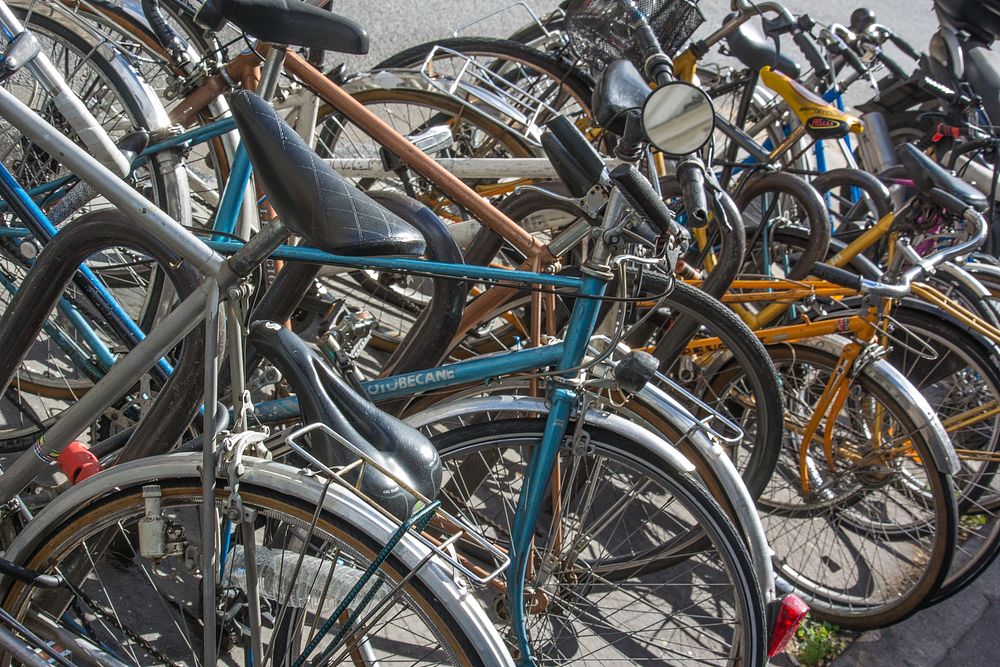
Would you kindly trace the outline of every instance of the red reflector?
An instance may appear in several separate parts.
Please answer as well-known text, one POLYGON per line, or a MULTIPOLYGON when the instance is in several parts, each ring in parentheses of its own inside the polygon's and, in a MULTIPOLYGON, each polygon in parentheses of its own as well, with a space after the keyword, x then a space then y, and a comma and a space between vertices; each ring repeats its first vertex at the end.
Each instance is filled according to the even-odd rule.
POLYGON ((769 644, 768 656, 772 657, 784 651, 790 639, 794 636, 795 632, 803 619, 809 611, 807 604, 794 594, 788 594, 781 600, 778 612, 773 627, 769 644))

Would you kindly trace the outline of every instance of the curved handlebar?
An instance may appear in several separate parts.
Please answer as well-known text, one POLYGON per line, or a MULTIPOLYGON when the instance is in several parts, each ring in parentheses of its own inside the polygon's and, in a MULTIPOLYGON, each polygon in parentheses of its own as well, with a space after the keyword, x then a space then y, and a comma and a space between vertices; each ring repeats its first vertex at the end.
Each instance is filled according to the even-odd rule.
POLYGON ((773 12, 794 23, 794 17, 788 9, 779 3, 772 0, 761 2, 753 2, 749 0, 732 0, 731 9, 742 14, 756 15, 768 12, 773 12))
MULTIPOLYGON (((971 207, 964 206, 960 213, 961 217, 975 229, 970 239, 946 248, 926 257, 921 257, 905 239, 898 239, 896 248, 913 265, 891 283, 867 279, 840 268, 820 263, 814 264, 810 273, 824 280, 867 294, 890 298, 901 298, 909 295, 911 283, 941 264, 978 249, 985 240, 987 232, 986 222, 982 215, 971 207)), ((936 204, 953 211, 957 199, 941 190, 935 189, 930 195, 936 204)))

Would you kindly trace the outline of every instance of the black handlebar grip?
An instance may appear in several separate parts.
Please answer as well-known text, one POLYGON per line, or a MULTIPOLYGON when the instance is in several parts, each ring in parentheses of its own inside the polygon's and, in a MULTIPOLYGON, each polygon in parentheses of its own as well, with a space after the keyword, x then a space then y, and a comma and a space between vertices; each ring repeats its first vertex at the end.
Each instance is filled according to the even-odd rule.
POLYGON ((934 204, 956 215, 962 215, 969 206, 968 204, 952 194, 940 188, 932 188, 929 193, 929 197, 934 204))
POLYGON ((834 53, 841 56, 859 75, 866 76, 866 68, 859 56, 839 37, 833 34, 833 43, 835 46, 831 48, 834 53))
POLYGON ((583 198, 597 181, 589 178, 582 170, 579 165, 569 153, 563 144, 549 131, 543 133, 541 143, 545 153, 560 179, 567 187, 572 195, 577 198, 583 198))
POLYGON ((927 76, 923 76, 917 79, 916 84, 921 90, 940 100, 947 102, 948 104, 959 105, 970 101, 963 94, 927 76))
POLYGON ((916 49, 905 40, 894 33, 889 33, 889 40, 906 55, 916 61, 920 61, 920 54, 916 49))
POLYGON ((189 45, 169 23, 165 13, 160 6, 159 0, 141 0, 141 8, 151 30, 159 43, 169 54, 174 64, 181 65, 188 63, 187 49, 189 45))
POLYGON ((905 81, 909 76, 903 67, 897 63, 891 58, 886 55, 883 51, 879 50, 876 56, 879 61, 896 77, 905 81))
POLYGON ((610 175, 611 180, 619 189, 636 212, 644 217, 664 234, 675 236, 680 234, 680 229, 675 222, 673 214, 657 194, 650 184, 639 172, 635 167, 629 164, 621 164, 612 171, 610 175))
POLYGON ((817 262, 812 265, 811 274, 823 280, 857 291, 861 291, 862 281, 862 276, 858 275, 847 270, 822 263, 817 262))
POLYGON ((604 161, 598 152, 571 121, 564 116, 558 116, 547 124, 547 128, 556 137, 579 168, 589 182, 588 189, 600 181, 605 168, 604 161))
POLYGON ((681 189, 689 224, 694 227, 704 227, 708 221, 708 206, 705 191, 705 179, 704 168, 699 159, 686 159, 677 166, 676 173, 681 189))
POLYGON ((808 61, 817 75, 822 76, 829 72, 826 62, 821 53, 809 34, 803 30, 800 29, 793 32, 793 40, 805 56, 808 61))

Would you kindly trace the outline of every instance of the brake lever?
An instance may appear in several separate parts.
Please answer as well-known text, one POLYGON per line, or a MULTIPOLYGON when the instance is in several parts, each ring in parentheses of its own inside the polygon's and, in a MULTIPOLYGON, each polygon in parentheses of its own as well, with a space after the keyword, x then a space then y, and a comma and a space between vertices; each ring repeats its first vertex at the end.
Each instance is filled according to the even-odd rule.
POLYGON ((515 194, 524 191, 532 191, 543 195, 555 201, 571 204, 584 212, 591 218, 596 218, 608 201, 608 192, 602 185, 598 184, 593 187, 581 198, 562 195, 545 188, 533 185, 522 185, 515 188, 515 194))

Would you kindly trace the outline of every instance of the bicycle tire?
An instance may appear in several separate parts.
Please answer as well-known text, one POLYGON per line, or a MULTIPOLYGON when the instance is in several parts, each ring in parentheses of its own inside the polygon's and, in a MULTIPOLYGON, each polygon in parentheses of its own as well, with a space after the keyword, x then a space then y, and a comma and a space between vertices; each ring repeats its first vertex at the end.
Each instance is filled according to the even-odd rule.
POLYGON ((825 200, 832 219, 834 237, 850 241, 852 236, 862 232, 894 209, 890 192, 883 182, 873 175, 859 169, 839 168, 826 171, 812 180, 811 184, 825 200), (853 200, 854 195, 859 194, 865 199, 853 200))
MULTIPOLYGON (((809 232, 809 246, 792 265, 780 267, 787 278, 800 280, 808 276, 813 264, 823 260, 827 256, 831 235, 829 212, 823 199, 813 187, 803 180, 791 174, 780 172, 765 172, 751 176, 742 181, 734 197, 748 231, 748 262, 756 261, 755 253, 760 252, 754 239, 761 239, 768 244, 771 238, 763 238, 765 233, 772 234, 781 228, 795 225, 782 224, 784 215, 778 218, 778 224, 767 230, 763 225, 770 226, 773 212, 780 198, 787 198, 794 203, 794 209, 800 210, 804 218, 802 227, 809 232), (769 204, 762 199, 760 211, 749 211, 758 198, 770 193, 778 193, 779 197, 769 204)), ((770 265, 761 267, 755 272, 770 275, 772 269, 770 265)))
POLYGON ((967 427, 957 430, 948 428, 947 418, 981 405, 985 406, 1000 399, 1000 371, 995 362, 998 348, 950 318, 937 315, 933 312, 906 306, 893 309, 893 316, 904 329, 893 334, 902 341, 892 349, 888 358, 926 397, 946 426, 963 468, 955 477, 960 514, 960 536, 949 572, 939 591, 926 604, 930 606, 944 600, 965 588, 994 561, 1000 550, 1000 517, 997 513, 996 499, 1000 493, 997 474, 1000 465, 995 461, 976 462, 971 452, 993 453, 1000 450, 1000 420, 985 420, 972 425, 976 430, 971 434, 967 427), (933 360, 921 360, 918 354, 904 347, 911 337, 931 345, 939 356, 933 360), (948 408, 942 400, 955 393, 960 405, 948 408), (965 377, 950 379, 961 373, 965 377), (954 368, 954 375, 947 374, 954 368))
MULTIPOLYGON (((725 350, 708 356, 707 367, 693 384, 700 389, 701 398, 717 409, 721 409, 738 424, 742 423, 741 415, 755 426, 748 434, 752 441, 748 458, 737 465, 751 496, 756 499, 763 490, 774 471, 780 451, 784 430, 784 407, 780 379, 765 348, 754 334, 730 308, 698 289, 679 282, 664 302, 664 307, 683 316, 678 320, 671 319, 668 327, 681 325, 684 318, 697 323, 700 329, 675 341, 669 331, 659 334, 654 355, 660 362, 660 371, 674 376, 683 363, 676 357, 678 348, 683 349, 693 337, 718 337, 722 342, 725 350), (732 380, 737 367, 749 384, 753 408, 748 410, 741 393, 733 394, 732 380)), ((734 447, 726 446, 732 457, 739 461, 734 447)), ((657 293, 655 286, 650 291, 657 293)))
MULTIPOLYGON (((914 417, 918 413, 926 420, 927 409, 912 410, 898 400, 889 387, 898 386, 887 375, 889 367, 876 362, 865 365, 853 380, 852 401, 838 414, 846 415, 841 437, 850 436, 850 415, 865 421, 867 412, 858 406, 881 406, 879 427, 908 437, 915 456, 892 461, 895 466, 907 466, 905 476, 888 467, 860 468, 855 479, 842 462, 838 470, 830 470, 819 452, 808 458, 807 470, 822 495, 804 493, 799 478, 799 441, 794 437, 787 437, 775 476, 757 503, 774 555, 775 575, 807 601, 814 617, 848 629, 869 630, 896 623, 922 608, 922 604, 936 594, 946 577, 954 549, 958 524, 958 508, 951 476, 938 470, 934 451, 948 444, 929 440, 914 417), (887 492, 898 490, 902 500, 890 497, 887 492), (892 513, 907 523, 893 522, 892 513), (824 533, 832 538, 823 543, 824 533), (866 549, 865 538, 873 548, 866 549), (899 572, 888 572, 894 565, 899 572)), ((793 425, 811 417, 825 380, 837 366, 839 354, 810 344, 786 343, 767 347, 783 380, 789 412, 786 418, 793 425), (799 386, 799 378, 812 384, 799 386)), ((914 400, 923 400, 911 384, 914 400)))
MULTIPOLYGON (((685 473, 672 468, 664 462, 650 460, 649 451, 615 434, 587 426, 585 430, 588 436, 587 456, 600 457, 604 462, 614 461, 630 468, 630 475, 639 475, 650 481, 643 486, 648 492, 653 484, 669 489, 669 495, 682 504, 687 515, 697 517, 696 524, 706 532, 697 542, 708 540, 719 555, 718 564, 724 564, 727 575, 719 575, 726 581, 718 584, 721 589, 732 586, 735 592, 732 613, 742 619, 738 639, 731 639, 741 654, 726 656, 727 664, 734 662, 752 665, 765 663, 763 640, 766 635, 761 594, 742 538, 717 503, 700 484, 685 473)), ((447 469, 455 476, 456 463, 464 453, 485 459, 491 449, 503 461, 510 462, 515 450, 532 448, 544 431, 545 419, 511 419, 474 424, 448 430, 433 438, 447 469)), ((649 618, 641 621, 643 600, 631 600, 628 614, 601 613, 603 627, 621 642, 629 646, 641 643, 643 632, 648 632, 651 626, 666 626, 670 619, 663 614, 669 603, 648 584, 644 587, 657 603, 648 610, 649 618), (641 627, 631 631, 620 627, 612 629, 606 625, 630 623, 625 617, 633 618, 641 627)), ((619 575, 631 579, 647 574, 670 576, 679 565, 688 565, 688 558, 701 559, 685 552, 673 553, 647 563, 643 555, 627 554, 616 559, 604 556, 601 550, 601 556, 589 567, 602 582, 614 581, 619 575), (635 557, 643 564, 636 567, 635 557)), ((589 655, 588 651, 600 651, 589 646, 580 648, 585 655, 547 654, 542 650, 539 625, 547 622, 529 614, 529 632, 539 664, 583 664, 586 657, 602 665, 613 659, 604 653, 589 655)), ((655 521, 650 514, 634 509, 626 512, 635 520, 650 528, 655 521), (639 514, 649 520, 638 519, 639 514)), ((640 537, 634 542, 647 544, 645 554, 663 550, 665 542, 658 538, 646 542, 640 537)), ((489 518, 480 515, 474 506, 466 510, 465 516, 470 521, 469 514, 490 525, 497 534, 502 534, 502 528, 489 523, 489 518)), ((573 605, 563 601, 557 606, 568 610, 560 622, 570 623, 574 618, 573 605)), ((639 653, 655 659, 656 648, 668 652, 659 640, 655 648, 638 649, 639 653)), ((602 607, 606 608, 613 593, 607 593, 605 584, 598 593, 602 607)), ((587 566, 585 554, 575 567, 580 577, 586 577, 587 566)), ((564 488, 574 486, 576 478, 564 471, 564 488)), ((546 530, 541 520, 536 543, 544 540, 546 530)), ((606 463, 587 469, 605 471, 612 464, 606 463)), ((693 651, 696 640, 689 637, 685 648, 693 651)), ((459 484, 463 494, 472 490, 464 481, 459 484)), ((490 513, 503 521, 505 509, 490 513)), ((561 504, 565 513, 574 502, 565 500, 561 504)), ((613 543, 630 548, 609 537, 605 549, 613 543)), ((695 614, 711 613, 699 605, 695 614)), ((729 603, 728 596, 724 602, 721 598, 716 601, 720 607, 729 603)), ((558 645, 558 636, 552 636, 550 646, 558 645)), ((685 534, 681 542, 688 544, 690 535, 685 534)), ((579 519, 583 521, 588 513, 584 509, 579 519)), ((686 629, 694 635, 695 629, 685 624, 686 629)), ((568 597, 579 596, 581 592, 571 592, 568 597)), ((571 589, 578 582, 564 584, 571 589)), ((651 493, 643 493, 647 499, 655 495, 651 493)), ((720 634, 729 634, 725 629, 719 628, 720 634)), ((573 635, 587 637, 586 632, 573 635)), ((556 646, 555 651, 568 647, 556 646)), ((571 424, 569 428, 571 434, 575 427, 571 424)), ((697 655, 685 658, 697 660, 697 655)), ((497 493, 490 491, 491 499, 497 493)), ((489 510, 496 510, 495 503, 489 510)))
MULTIPOLYGON (((105 123, 111 123, 117 135, 124 133, 120 126, 125 121, 126 128, 157 128, 163 119, 157 110, 158 102, 145 97, 135 97, 140 93, 122 72, 125 65, 108 60, 101 51, 87 41, 80 28, 73 25, 64 17, 54 18, 39 6, 29 16, 24 8, 15 5, 11 8, 36 34, 57 44, 79 61, 65 57, 67 68, 73 64, 76 77, 69 80, 70 87, 83 85, 90 78, 84 75, 82 62, 88 63, 92 77, 99 90, 90 96, 90 101, 105 104, 109 110, 120 109, 105 123)), ((157 315, 165 295, 162 272, 152 269, 144 285, 128 281, 130 258, 142 269, 144 265, 142 258, 129 254, 122 254, 118 277, 114 261, 108 265, 109 271, 95 270, 113 290, 118 283, 123 297, 127 297, 136 322, 143 330, 148 330, 157 315)), ((93 382, 76 369, 76 379, 67 375, 70 371, 64 369, 62 376, 48 379, 40 374, 22 375, 18 386, 40 403, 42 412, 47 412, 51 403, 72 400, 88 391, 93 382)), ((186 188, 180 172, 167 156, 153 158, 152 168, 145 170, 149 177, 146 187, 154 200, 176 214, 181 205, 169 194, 183 192, 186 188)), ((37 424, 0 431, 0 449, 18 449, 31 443, 41 431, 37 424)), ((94 323, 101 336, 115 345, 119 344, 116 334, 99 324, 103 319, 90 304, 70 287, 66 297, 80 310, 83 317, 94 323)), ((8 266, 26 268, 16 247, 7 246, 4 252, 8 266)), ((5 271, 6 276, 16 283, 17 278, 5 271)))
MULTIPOLYGON (((140 557, 122 524, 145 517, 144 488, 153 483, 161 489, 164 507, 178 515, 182 506, 200 506, 202 493, 199 469, 201 453, 152 458, 118 467, 103 474, 121 481, 113 485, 97 484, 76 488, 64 495, 76 501, 72 506, 62 497, 40 513, 7 553, 9 557, 32 568, 53 572, 69 562, 66 573, 71 576, 74 549, 118 526, 115 546, 99 551, 98 567, 114 567, 118 577, 126 577, 127 555, 116 555, 116 549, 147 563, 151 560, 140 557)), ((246 460, 239 490, 246 505, 271 527, 284 515, 290 528, 305 531, 314 521, 317 533, 307 532, 310 553, 323 554, 316 539, 324 536, 336 546, 344 563, 369 563, 382 550, 393 528, 379 513, 336 484, 328 486, 312 477, 304 477, 300 470, 272 462, 246 460)), ((427 657, 436 650, 450 655, 455 664, 492 665, 498 660, 499 638, 473 637, 475 628, 489 628, 476 602, 454 583, 449 568, 436 560, 416 571, 411 570, 428 551, 406 535, 380 567, 380 578, 403 583, 408 598, 417 604, 419 614, 429 622, 439 646, 422 647, 427 657)), ((177 608, 168 603, 184 594, 184 588, 158 590, 153 580, 160 575, 153 569, 149 579, 136 576, 135 585, 149 584, 151 596, 136 600, 136 592, 116 589, 97 602, 110 604, 119 623, 159 623, 167 640, 175 633, 177 608), (117 611, 115 603, 133 611, 131 616, 117 611)), ((21 584, 8 582, 3 607, 14 615, 25 619, 29 602, 45 608, 46 601, 21 584)), ((93 610, 104 633, 111 630, 80 592, 92 585, 91 576, 71 589, 81 606, 93 610)), ((120 626, 123 643, 142 647, 120 626)), ((420 634, 394 636, 399 641, 421 641, 420 634)), ((182 577, 185 570, 182 563, 170 576, 182 577)), ((220 489, 215 496, 224 505, 228 496, 220 489)), ((169 646, 160 650, 177 653, 186 649, 169 646)), ((200 585, 186 595, 200 597, 200 585)), ((185 620, 181 614, 181 625, 199 624, 194 620, 185 620)), ((69 606, 67 602, 55 601, 47 605, 69 606)), ((150 634, 149 626, 132 632, 150 634)), ((230 570, 223 579, 232 582, 230 570)), ((189 536, 199 531, 187 529, 189 536)), ((165 568, 169 560, 159 562, 165 568)))

